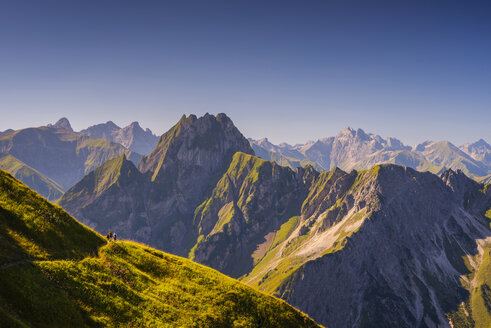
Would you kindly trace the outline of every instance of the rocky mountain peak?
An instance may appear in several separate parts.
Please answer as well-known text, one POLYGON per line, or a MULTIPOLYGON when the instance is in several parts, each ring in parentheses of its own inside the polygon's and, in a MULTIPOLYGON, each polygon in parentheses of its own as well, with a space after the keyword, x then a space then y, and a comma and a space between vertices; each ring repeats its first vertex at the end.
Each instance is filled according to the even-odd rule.
POLYGON ((127 148, 144 155, 150 153, 155 147, 158 141, 158 137, 153 134, 149 129, 143 130, 137 121, 133 122, 129 125, 123 128, 121 128, 112 121, 108 121, 104 123, 91 126, 79 132, 82 134, 97 138, 109 140, 120 144, 127 148))
POLYGON ((216 115, 206 114, 198 119, 195 115, 183 116, 179 122, 162 136, 154 150, 140 162, 139 170, 144 173, 148 172, 154 184, 155 195, 156 199, 165 199, 175 207, 171 211, 179 211, 183 213, 192 212, 202 199, 203 195, 219 178, 231 163, 233 155, 238 152, 254 154, 249 142, 239 131, 225 114, 216 115), (180 195, 180 199, 175 199, 176 195, 180 195))
POLYGON ((120 129, 120 127, 112 121, 111 120, 107 121, 105 124, 101 124, 99 125, 104 125, 109 128, 114 129, 120 129))
POLYGON ((339 137, 343 136, 350 137, 354 137, 356 134, 356 130, 350 127, 346 127, 346 128, 340 131, 337 136, 339 137))
POLYGON ((430 145, 434 143, 433 141, 429 140, 427 140, 422 143, 418 144, 419 145, 414 146, 413 151, 422 152, 430 145))
POLYGON ((257 140, 256 144, 268 150, 270 150, 274 149, 274 145, 270 142, 269 142, 268 138, 264 138, 257 140))
POLYGON ((370 139, 369 135, 368 135, 360 128, 356 130, 356 138, 363 140, 368 140, 370 139))
POLYGON ((138 129, 143 131, 143 130, 139 124, 139 122, 135 121, 133 122, 128 126, 133 129, 138 129))
POLYGON ((479 139, 479 140, 473 143, 469 143, 465 144, 460 147, 459 148, 468 154, 472 156, 473 155, 480 155, 488 153, 491 153, 491 146, 483 139, 479 139))
POLYGON ((491 147, 485 140, 481 138, 482 139, 480 139, 474 143, 472 145, 476 147, 484 147, 488 149, 491 149, 491 147))
POLYGON ((463 171, 459 169, 455 170, 451 169, 448 169, 442 173, 440 177, 445 184, 455 193, 460 196, 463 196, 467 190, 477 185, 477 183, 471 179, 466 176, 463 171))
POLYGON ((69 121, 66 117, 62 117, 54 124, 55 125, 51 124, 46 125, 51 128, 58 129, 65 129, 70 131, 74 131, 73 130, 69 121))

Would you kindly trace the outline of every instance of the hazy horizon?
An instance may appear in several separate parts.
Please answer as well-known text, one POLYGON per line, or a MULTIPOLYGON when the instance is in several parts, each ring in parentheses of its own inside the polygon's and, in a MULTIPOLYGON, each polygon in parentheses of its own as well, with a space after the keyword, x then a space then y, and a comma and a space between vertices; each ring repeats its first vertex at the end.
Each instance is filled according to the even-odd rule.
POLYGON ((396 137, 409 146, 428 140, 448 140, 456 145, 483 139, 490 142, 491 102, 491 2, 421 1, 406 3, 383 1, 317 1, 307 2, 285 1, 211 2, 113 1, 19 1, 7 0, 0 3, 0 73, 0 130, 44 125, 66 115, 76 130, 111 120, 122 126, 136 120, 160 136, 184 114, 227 113, 245 136, 256 139, 267 137, 271 142, 295 144, 333 135, 348 126, 386 137, 396 137))
MULTIPOLYGON (((244 135, 246 138, 250 138, 256 140, 267 138, 269 142, 278 145, 282 143, 286 143, 293 146, 297 144, 303 144, 316 141, 323 138, 336 136, 341 131, 347 128, 351 128, 355 130, 361 129, 368 134, 378 135, 384 138, 392 137, 400 140, 407 146, 414 146, 425 141, 432 141, 436 142, 443 141, 449 141, 456 146, 460 146, 466 143, 472 143, 482 139, 488 142, 486 138, 482 137, 474 140, 470 140, 460 144, 448 139, 443 139, 435 140, 425 139, 415 144, 411 144, 406 142, 397 136, 393 135, 384 135, 370 131, 362 127, 350 126, 348 125, 343 127, 338 130, 326 135, 316 138, 309 139, 299 142, 291 143, 284 141, 276 141, 267 136, 257 137, 252 137, 244 133, 231 116, 226 113, 225 114, 231 118, 234 123, 244 135)), ((134 122, 138 122, 141 128, 145 129, 149 128, 154 134, 160 137, 163 133, 167 132, 172 126, 176 124, 182 115, 188 116, 192 114, 199 116, 197 117, 203 116, 192 113, 186 113, 188 114, 183 114, 160 133, 153 130, 146 126, 140 121, 136 119, 123 123, 113 120, 109 120, 102 122, 96 122, 87 126, 84 126, 72 121, 69 117, 64 116, 50 122, 47 122, 43 124, 38 124, 31 126, 26 126, 18 128, 19 129, 33 127, 45 126, 49 124, 53 124, 61 118, 67 118, 75 132, 78 132, 89 127, 90 126, 98 124, 103 124, 111 121, 122 129, 134 122)), ((220 113, 208 113, 215 115, 220 113)), ((7 129, 0 129, 1 132, 7 129)))

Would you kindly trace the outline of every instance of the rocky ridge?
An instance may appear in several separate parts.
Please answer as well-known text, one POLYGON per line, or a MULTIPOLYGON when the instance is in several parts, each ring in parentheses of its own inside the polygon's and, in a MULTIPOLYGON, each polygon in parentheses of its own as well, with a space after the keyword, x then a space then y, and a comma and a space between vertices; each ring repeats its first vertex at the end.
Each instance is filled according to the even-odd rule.
POLYGON ((90 137, 103 139, 118 143, 131 150, 143 155, 149 154, 155 147, 159 138, 153 134, 151 130, 147 128, 145 130, 140 126, 138 122, 133 122, 129 125, 123 128, 121 128, 111 121, 91 126, 86 129, 80 131, 79 133, 90 137))

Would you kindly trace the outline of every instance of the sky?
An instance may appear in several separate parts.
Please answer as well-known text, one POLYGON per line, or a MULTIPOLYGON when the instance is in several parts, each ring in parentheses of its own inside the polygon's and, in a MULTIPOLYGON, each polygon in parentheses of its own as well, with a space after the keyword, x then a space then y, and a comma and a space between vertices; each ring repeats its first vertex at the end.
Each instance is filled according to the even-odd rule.
POLYGON ((402 1, 349 1, 267 1, 147 1, 68 0, 57 1, 0 0, 0 130, 39 126, 67 117, 76 131, 110 119, 122 127, 134 121, 160 135, 177 122, 183 114, 226 113, 246 137, 258 138, 267 137, 273 142, 301 143, 336 134, 348 126, 384 136, 397 137, 409 146, 427 140, 449 140, 457 145, 482 138, 491 143, 491 1, 402 1))

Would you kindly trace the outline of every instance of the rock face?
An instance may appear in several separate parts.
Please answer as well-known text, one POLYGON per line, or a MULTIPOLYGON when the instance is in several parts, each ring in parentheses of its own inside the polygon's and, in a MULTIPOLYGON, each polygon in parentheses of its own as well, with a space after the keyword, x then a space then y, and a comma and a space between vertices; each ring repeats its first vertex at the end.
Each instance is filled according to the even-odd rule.
POLYGON ((81 131, 79 133, 95 138, 99 138, 111 141, 122 145, 127 148, 140 154, 147 155, 154 149, 158 141, 158 137, 153 134, 148 128, 145 130, 141 128, 138 122, 134 122, 123 128, 121 128, 111 121, 104 123, 95 125, 81 131))
POLYGON ((473 158, 474 160, 482 162, 488 166, 491 166, 491 146, 483 139, 481 139, 476 142, 465 144, 460 147, 459 148, 464 152, 473 158))
MULTIPOLYGON (((0 136, 0 154, 9 154, 21 162, 40 173, 46 178, 52 180, 63 189, 66 190, 80 180, 83 176, 101 165, 108 160, 125 154, 134 161, 138 161, 141 156, 120 145, 106 140, 92 138, 72 132, 61 119, 62 124, 50 127, 29 128, 5 133, 0 136)), ((43 192, 40 188, 35 190, 43 192)), ((48 195, 43 193, 44 197, 48 195)))
POLYGON ((199 232, 198 242, 193 249, 191 256, 194 260, 211 266, 229 275, 237 277, 249 272, 253 268, 255 259, 260 257, 266 248, 256 250, 258 244, 262 243, 264 237, 280 228, 286 218, 290 218, 299 212, 303 199, 307 194, 308 186, 316 172, 311 168, 304 169, 300 168, 294 172, 288 168, 282 167, 275 163, 262 160, 254 156, 242 153, 236 153, 231 164, 214 189, 211 196, 196 209, 194 221, 198 228, 199 232))
POLYGON ((65 129, 73 132, 73 130, 69 121, 67 118, 63 117, 64 118, 59 119, 54 125, 50 124, 47 125, 47 127, 57 129, 65 129))
POLYGON ((228 117, 222 113, 215 116, 207 114, 199 119, 193 115, 183 117, 177 124, 161 137, 154 151, 140 162, 139 171, 128 161, 123 158, 124 170, 120 171, 121 165, 108 164, 96 170, 92 176, 87 176, 63 196, 59 203, 82 221, 90 225, 99 231, 104 232, 108 229, 116 230, 122 237, 133 238, 175 253, 187 255, 192 245, 196 242, 197 232, 192 225, 195 209, 203 201, 226 170, 236 152, 254 153, 249 144, 228 117), (116 177, 113 183, 93 183, 100 176, 105 177, 109 176, 116 177), (136 176, 126 181, 132 186, 124 187, 125 183, 119 180, 129 175, 136 176), (79 197, 81 189, 89 197, 79 197), (99 191, 94 195, 95 188, 99 191))
POLYGON ((398 164, 411 167, 419 171, 428 171, 438 174, 449 168, 462 170, 479 181, 484 177, 491 174, 491 147, 482 139, 477 142, 458 147, 446 141, 439 142, 427 141, 412 148, 404 145, 401 141, 394 138, 383 138, 377 135, 369 134, 360 129, 356 130, 348 127, 340 132, 334 137, 324 138, 314 142, 292 146, 287 144, 275 145, 270 143, 267 139, 251 140, 254 150, 259 157, 269 160, 273 160, 282 165, 293 167, 302 166, 295 163, 311 164, 318 170, 322 171, 338 167, 347 171, 368 169, 374 165, 385 163, 398 164))
POLYGON ((309 314, 319 322, 334 327, 426 327, 449 326, 449 319, 456 327, 466 310, 465 320, 472 322, 480 313, 462 305, 470 302, 469 292, 474 288, 460 277, 480 271, 483 256, 489 256, 491 241, 491 231, 484 213, 491 208, 491 191, 467 178, 462 172, 446 171, 439 177, 429 173, 420 173, 411 169, 393 165, 382 165, 363 172, 347 174, 339 170, 323 173, 313 182, 309 195, 303 204, 299 222, 295 229, 279 243, 273 246, 256 265, 250 274, 244 277, 244 281, 275 294, 309 314))

